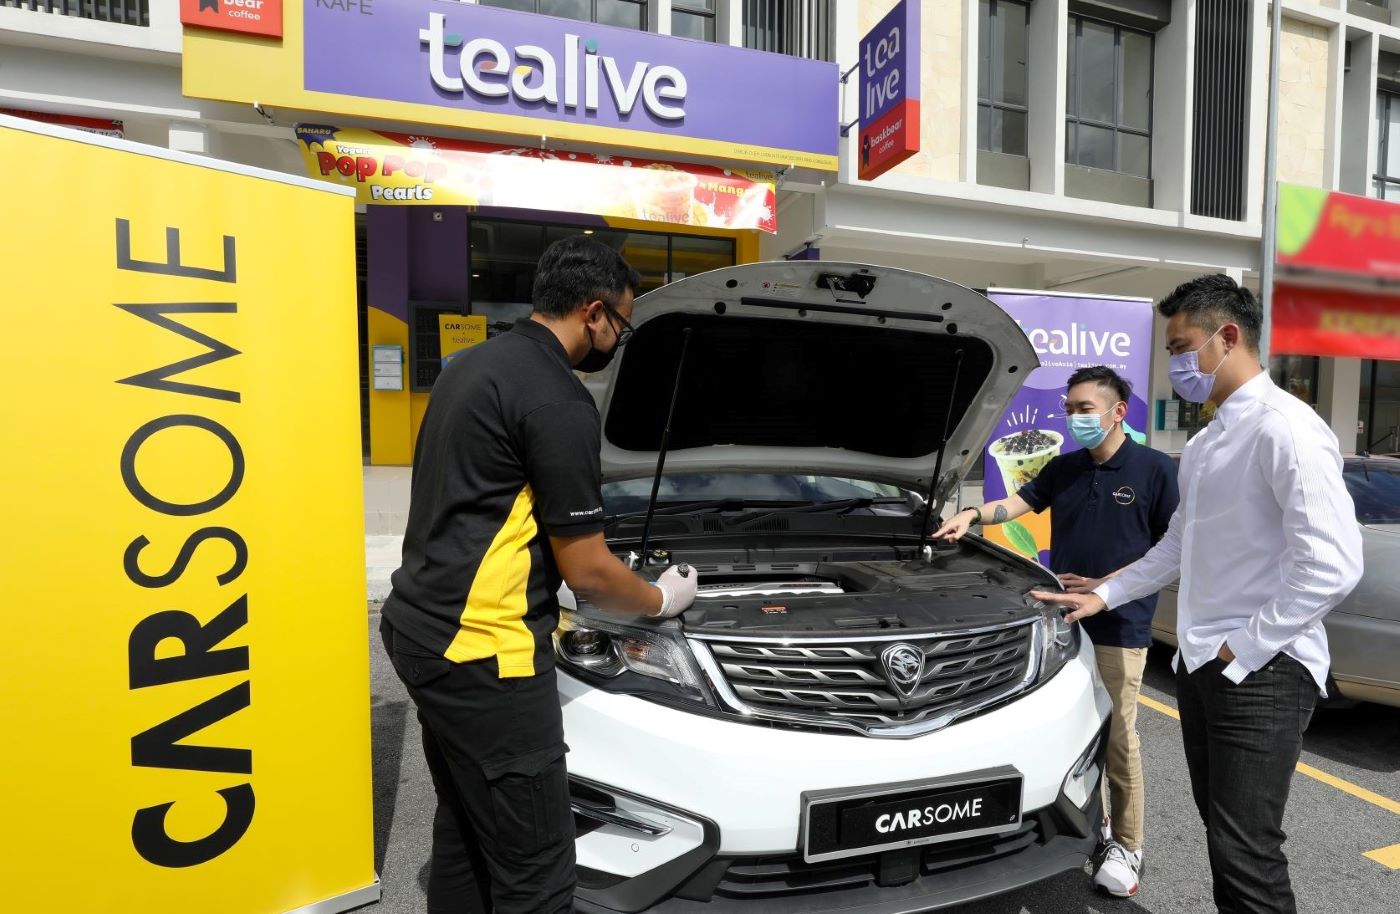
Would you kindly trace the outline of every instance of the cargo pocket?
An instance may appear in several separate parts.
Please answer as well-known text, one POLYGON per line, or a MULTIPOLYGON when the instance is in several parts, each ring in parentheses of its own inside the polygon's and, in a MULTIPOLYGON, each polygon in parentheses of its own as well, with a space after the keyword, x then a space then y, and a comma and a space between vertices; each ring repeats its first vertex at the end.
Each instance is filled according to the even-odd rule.
POLYGON ((452 668, 452 662, 441 656, 435 656, 423 651, 402 648, 403 640, 396 637, 390 657, 391 663, 403 682, 411 689, 419 689, 448 674, 452 668))
POLYGON ((567 746, 561 744, 519 755, 482 761, 482 769, 489 784, 491 805, 495 820, 497 848, 517 860, 534 857, 573 838, 573 826, 565 760, 567 746))

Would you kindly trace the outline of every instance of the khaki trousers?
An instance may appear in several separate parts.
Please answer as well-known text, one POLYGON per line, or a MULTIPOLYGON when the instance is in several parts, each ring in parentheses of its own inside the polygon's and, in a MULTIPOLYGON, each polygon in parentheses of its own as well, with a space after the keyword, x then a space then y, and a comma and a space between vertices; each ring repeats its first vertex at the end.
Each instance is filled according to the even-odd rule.
POLYGON ((1104 783, 1104 806, 1106 815, 1111 811, 1111 827, 1114 840, 1130 851, 1142 850, 1145 799, 1139 739, 1136 730, 1137 707, 1147 655, 1147 648, 1125 648, 1095 645, 1095 652, 1098 668, 1112 703, 1107 756, 1107 777, 1104 783))

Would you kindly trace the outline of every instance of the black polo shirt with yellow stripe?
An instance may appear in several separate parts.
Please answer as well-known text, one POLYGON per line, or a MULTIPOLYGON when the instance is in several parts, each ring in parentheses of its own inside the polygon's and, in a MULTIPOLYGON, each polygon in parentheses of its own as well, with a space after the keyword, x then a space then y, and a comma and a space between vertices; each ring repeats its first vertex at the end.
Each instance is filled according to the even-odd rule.
POLYGON ((572 371, 565 348, 545 325, 522 319, 509 331, 461 353, 448 364, 435 384, 417 441, 402 564, 392 577, 392 591, 382 611, 397 634, 456 663, 494 660, 500 678, 529 677, 553 667, 551 637, 558 623, 557 593, 562 581, 547 537, 585 535, 603 530, 600 462, 601 421, 593 399, 572 371))

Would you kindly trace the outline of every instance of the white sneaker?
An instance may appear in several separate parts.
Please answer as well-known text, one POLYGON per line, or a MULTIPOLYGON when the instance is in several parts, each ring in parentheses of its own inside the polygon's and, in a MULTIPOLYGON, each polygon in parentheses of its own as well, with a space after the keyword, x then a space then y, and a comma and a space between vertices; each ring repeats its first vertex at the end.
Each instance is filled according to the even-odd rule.
POLYGON ((1109 845, 1103 862, 1094 876, 1094 883, 1097 888, 1115 897, 1128 898, 1137 894, 1140 888, 1140 877, 1143 861, 1143 851, 1129 851, 1115 841, 1109 845))

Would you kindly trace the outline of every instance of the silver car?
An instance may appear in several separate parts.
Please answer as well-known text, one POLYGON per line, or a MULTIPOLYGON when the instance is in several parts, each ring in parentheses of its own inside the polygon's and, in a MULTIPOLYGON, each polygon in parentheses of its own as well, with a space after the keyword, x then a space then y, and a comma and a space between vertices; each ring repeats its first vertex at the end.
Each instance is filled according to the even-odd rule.
MULTIPOLYGON (((1330 645, 1332 660, 1330 695, 1400 707, 1400 460, 1387 457, 1349 457, 1344 459, 1344 479, 1355 504, 1364 546, 1364 577, 1352 593, 1325 618, 1324 624, 1330 645)), ((1177 585, 1163 589, 1152 625, 1155 639, 1176 646, 1177 585)))

